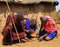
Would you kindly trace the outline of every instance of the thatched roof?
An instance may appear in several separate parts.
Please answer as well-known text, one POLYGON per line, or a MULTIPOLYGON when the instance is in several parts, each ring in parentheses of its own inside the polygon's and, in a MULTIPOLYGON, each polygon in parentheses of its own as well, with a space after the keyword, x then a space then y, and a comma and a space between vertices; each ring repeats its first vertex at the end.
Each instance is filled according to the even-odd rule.
MULTIPOLYGON (((58 1, 56 0, 8 0, 8 2, 11 2, 23 4, 38 4, 42 2, 49 3, 56 3, 58 1)), ((0 0, 0 2, 3 2, 7 0, 5 0, 0 0)))
POLYGON ((44 2, 55 2, 57 0, 19 0, 21 3, 26 4, 36 3, 37 4, 43 1, 44 2))

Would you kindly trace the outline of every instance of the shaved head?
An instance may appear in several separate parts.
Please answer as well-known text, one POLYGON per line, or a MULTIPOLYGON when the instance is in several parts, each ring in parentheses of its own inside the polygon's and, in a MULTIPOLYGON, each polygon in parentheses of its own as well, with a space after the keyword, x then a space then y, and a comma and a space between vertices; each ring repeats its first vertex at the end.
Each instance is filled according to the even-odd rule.
POLYGON ((42 16, 43 17, 40 17, 41 22, 44 24, 46 24, 46 23, 48 19, 46 17, 42 16))
POLYGON ((32 24, 30 25, 35 25, 37 23, 36 19, 31 19, 30 23, 32 24))
POLYGON ((21 20, 20 21, 24 20, 24 18, 23 14, 19 14, 21 13, 17 14, 17 19, 21 20))

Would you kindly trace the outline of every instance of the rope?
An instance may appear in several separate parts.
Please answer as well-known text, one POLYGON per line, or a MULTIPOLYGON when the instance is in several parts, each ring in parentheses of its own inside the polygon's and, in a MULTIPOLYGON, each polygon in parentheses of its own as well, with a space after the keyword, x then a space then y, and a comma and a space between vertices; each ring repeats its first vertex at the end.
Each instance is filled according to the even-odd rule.
MULTIPOLYGON (((12 24, 13 24, 17 35, 19 42, 20 43, 21 43, 20 40, 20 38, 18 34, 17 29, 14 22, 13 17, 12 20, 12 24)), ((12 13, 7 0, 6 0, 6 4, 8 8, 9 13, 12 14, 12 13)), ((10 14, 10 16, 11 16, 11 15, 10 14)))

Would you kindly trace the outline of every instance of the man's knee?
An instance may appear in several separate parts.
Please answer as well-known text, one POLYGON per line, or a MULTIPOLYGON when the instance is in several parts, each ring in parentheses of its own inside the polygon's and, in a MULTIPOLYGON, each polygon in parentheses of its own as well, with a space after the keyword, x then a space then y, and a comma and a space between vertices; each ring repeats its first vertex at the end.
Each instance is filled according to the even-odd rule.
POLYGON ((51 40, 51 37, 50 39, 47 35, 47 37, 45 37, 46 42, 47 41, 51 40))
POLYGON ((6 31, 2 32, 3 36, 8 34, 9 32, 9 30, 4 30, 6 31))

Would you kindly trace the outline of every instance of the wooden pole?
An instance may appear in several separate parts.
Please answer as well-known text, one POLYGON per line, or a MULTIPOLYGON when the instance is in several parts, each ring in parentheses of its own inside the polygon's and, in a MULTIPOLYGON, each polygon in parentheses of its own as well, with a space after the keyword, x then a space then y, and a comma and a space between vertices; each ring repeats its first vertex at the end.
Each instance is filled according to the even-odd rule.
MULTIPOLYGON (((14 22, 13 17, 12 20, 12 25, 13 23, 17 36, 20 44, 20 38, 18 34, 17 29, 14 22)), ((12 13, 7 0, 6 0, 6 4, 8 8, 8 10, 10 14, 14 14, 12 13)))

